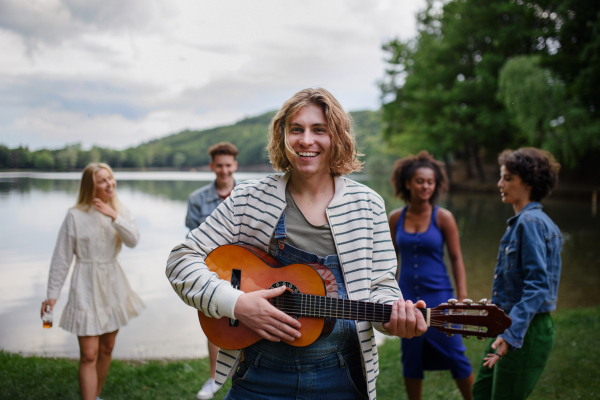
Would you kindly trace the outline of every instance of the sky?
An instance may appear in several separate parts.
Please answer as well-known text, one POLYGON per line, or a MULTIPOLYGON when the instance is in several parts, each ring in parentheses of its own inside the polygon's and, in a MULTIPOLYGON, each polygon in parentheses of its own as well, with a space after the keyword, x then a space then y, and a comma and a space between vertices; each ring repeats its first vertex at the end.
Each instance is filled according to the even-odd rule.
POLYGON ((424 0, 301 0, 127 0, 0 0, 0 143, 10 147, 27 146, 32 150, 61 148, 68 144, 81 143, 85 149, 94 145, 122 149, 187 129, 202 129, 231 124, 243 118, 276 109, 296 92, 307 87, 322 87, 332 92, 347 111, 380 108, 380 100, 377 82, 385 72, 385 55, 380 44, 393 38, 408 39, 416 34, 415 15, 424 5, 424 0))

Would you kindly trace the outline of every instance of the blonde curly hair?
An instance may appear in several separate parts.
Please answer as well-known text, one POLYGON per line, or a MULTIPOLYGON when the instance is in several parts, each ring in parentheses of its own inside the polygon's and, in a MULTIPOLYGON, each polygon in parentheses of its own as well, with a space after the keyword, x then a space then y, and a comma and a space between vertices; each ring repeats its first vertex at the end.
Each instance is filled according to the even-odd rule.
POLYGON ((343 109, 339 103, 329 91, 321 88, 309 88, 300 91, 284 103, 271 122, 269 129, 267 148, 270 160, 274 169, 285 172, 291 171, 292 167, 286 153, 286 148, 290 153, 295 154, 288 143, 289 127, 292 117, 301 109, 310 104, 316 105, 322 109, 326 119, 331 137, 331 149, 330 172, 332 176, 345 175, 362 170, 362 162, 357 158, 363 155, 357 153, 354 130, 351 118, 343 109))

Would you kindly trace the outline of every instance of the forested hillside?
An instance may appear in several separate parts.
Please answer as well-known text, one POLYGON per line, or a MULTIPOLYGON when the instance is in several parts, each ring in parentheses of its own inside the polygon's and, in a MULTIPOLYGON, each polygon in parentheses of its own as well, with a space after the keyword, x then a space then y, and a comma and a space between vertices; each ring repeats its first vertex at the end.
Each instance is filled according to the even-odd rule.
MULTIPOLYGON (((31 152, 25 147, 10 149, 0 144, 0 169, 25 169, 67 171, 82 169, 90 162, 106 162, 114 168, 169 168, 188 169, 206 165, 209 161, 208 148, 217 142, 228 141, 236 145, 240 151, 238 159, 240 166, 250 166, 269 163, 265 148, 269 123, 276 112, 268 112, 261 115, 244 119, 234 124, 200 131, 188 130, 144 143, 138 146, 119 151, 113 149, 94 147, 89 150, 84 150, 77 144, 56 150, 39 150, 31 152)), ((382 148, 383 140, 381 136, 380 113, 375 111, 359 111, 351 113, 355 123, 359 152, 367 155, 382 148)))

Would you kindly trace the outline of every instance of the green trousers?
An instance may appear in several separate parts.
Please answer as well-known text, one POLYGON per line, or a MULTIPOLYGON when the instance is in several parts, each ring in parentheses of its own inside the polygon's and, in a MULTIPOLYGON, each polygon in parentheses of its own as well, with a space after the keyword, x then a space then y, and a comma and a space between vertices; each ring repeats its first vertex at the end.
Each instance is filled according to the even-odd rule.
MULTIPOLYGON (((541 313, 535 315, 527 330, 522 347, 509 352, 490 369, 481 365, 478 372, 473 388, 473 400, 513 400, 526 399, 531 393, 544 369, 554 344, 555 338, 554 324, 550 313, 541 313)), ((495 353, 491 346, 495 339, 491 339, 485 351, 484 358, 489 353, 495 353)))

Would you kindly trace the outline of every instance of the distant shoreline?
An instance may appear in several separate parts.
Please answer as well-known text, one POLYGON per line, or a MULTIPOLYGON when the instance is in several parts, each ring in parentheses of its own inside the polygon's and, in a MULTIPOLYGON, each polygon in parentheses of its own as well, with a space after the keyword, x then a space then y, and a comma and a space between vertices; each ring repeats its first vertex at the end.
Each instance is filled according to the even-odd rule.
MULTIPOLYGON (((460 166, 454 167, 453 176, 450 192, 495 193, 499 190, 496 185, 494 170, 497 166, 488 165, 486 169, 486 182, 481 182, 476 178, 467 178, 464 170, 460 166)), ((559 182, 552 194, 553 197, 564 197, 584 199, 590 199, 594 192, 600 192, 600 182, 589 182, 578 180, 574 180, 566 173, 559 182)), ((190 168, 178 168, 172 167, 150 168, 116 168, 112 169, 117 173, 149 172, 171 172, 175 173, 179 172, 190 173, 196 172, 203 173, 210 172, 210 167, 206 165, 190 168)), ((31 169, 6 169, 0 171, 0 179, 9 175, 14 175, 26 173, 44 174, 81 173, 83 169, 78 169, 66 172, 52 171, 39 171, 31 169)), ((244 174, 251 174, 255 173, 260 174, 275 173, 271 165, 266 163, 256 165, 240 166, 237 172, 244 174)), ((372 176, 367 171, 352 175, 350 178, 361 181, 375 179, 383 179, 388 180, 387 176, 372 176)))

